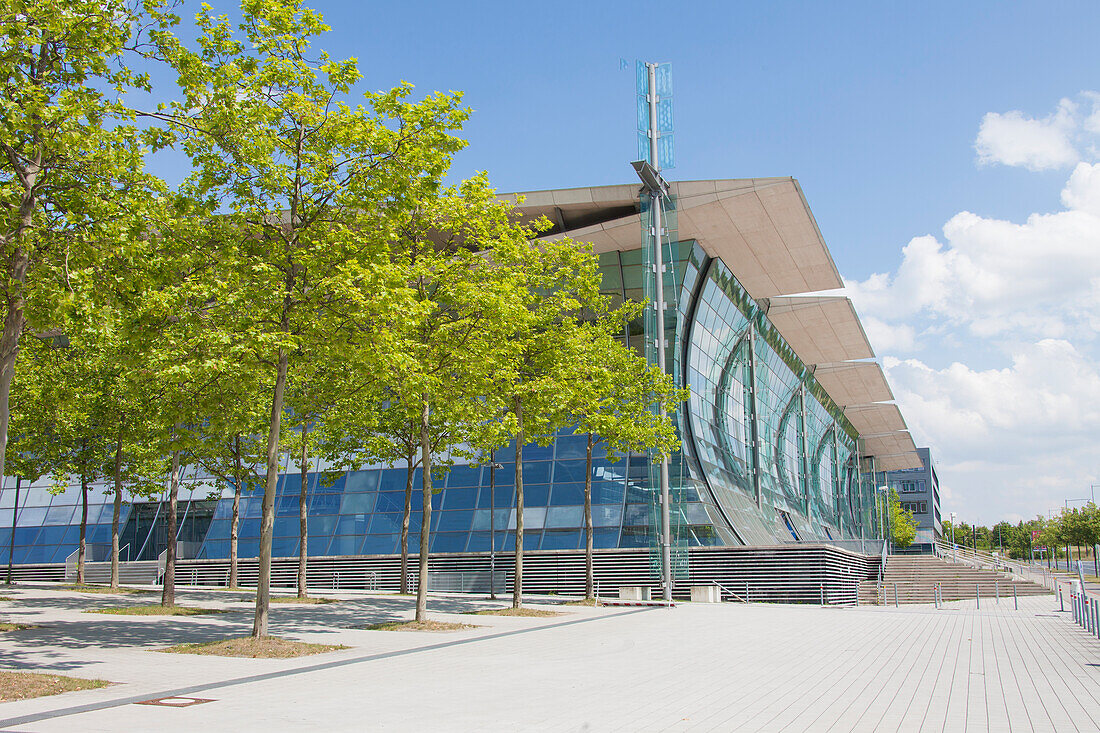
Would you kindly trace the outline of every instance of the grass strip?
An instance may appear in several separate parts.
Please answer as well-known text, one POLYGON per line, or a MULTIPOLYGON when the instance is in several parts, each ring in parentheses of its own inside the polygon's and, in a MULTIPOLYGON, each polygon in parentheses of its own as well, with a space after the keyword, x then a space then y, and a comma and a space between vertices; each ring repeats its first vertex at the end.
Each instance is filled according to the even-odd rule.
POLYGON ((120 586, 115 588, 105 585, 84 584, 84 585, 73 584, 58 587, 56 590, 62 590, 73 591, 82 593, 105 594, 120 594, 124 595, 135 594, 143 594, 157 592, 151 590, 131 588, 120 586))
POLYGON ((245 636, 199 643, 188 643, 157 650, 165 653, 192 654, 231 657, 256 658, 289 658, 312 655, 350 648, 342 645, 330 645, 309 643, 269 636, 260 638, 245 636))
POLYGON ((296 596, 273 596, 269 599, 271 603, 291 604, 323 604, 336 603, 340 599, 314 597, 300 598, 296 596))
POLYGON ((84 613, 90 613, 120 615, 155 616, 182 616, 205 615, 228 613, 228 609, 218 609, 184 606, 164 606, 157 604, 142 604, 144 605, 108 607, 85 610, 84 613))
POLYGON ((56 675, 26 672, 0 671, 0 702, 5 702, 57 694, 78 690, 100 688, 104 687, 111 683, 104 680, 78 678, 56 675))
POLYGON ((38 626, 33 624, 28 624, 9 622, 0 622, 0 632, 6 632, 27 629, 39 628, 38 626))
POLYGON ((508 608, 490 609, 473 612, 472 613, 476 615, 510 616, 527 617, 552 617, 566 615, 562 612, 543 610, 523 607, 518 609, 509 607, 508 608))
POLYGON ((427 620, 419 622, 415 621, 391 622, 385 622, 356 627, 360 629, 387 631, 423 631, 438 632, 455 631, 480 627, 470 624, 427 620))

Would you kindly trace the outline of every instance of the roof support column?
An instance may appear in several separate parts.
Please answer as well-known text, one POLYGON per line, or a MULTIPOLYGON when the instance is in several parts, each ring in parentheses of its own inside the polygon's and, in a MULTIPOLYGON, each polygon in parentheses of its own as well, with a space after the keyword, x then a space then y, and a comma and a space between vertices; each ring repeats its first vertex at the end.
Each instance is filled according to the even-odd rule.
POLYGON ((799 416, 800 420, 799 443, 804 498, 805 504, 805 514, 808 524, 811 520, 810 477, 807 444, 806 411, 806 394, 805 383, 800 383, 799 416))
POLYGON ((749 323, 747 344, 749 349, 748 363, 749 373, 750 428, 752 463, 752 473, 755 501, 759 507, 762 501, 761 478, 759 425, 757 389, 755 344, 756 340, 755 324, 749 323))

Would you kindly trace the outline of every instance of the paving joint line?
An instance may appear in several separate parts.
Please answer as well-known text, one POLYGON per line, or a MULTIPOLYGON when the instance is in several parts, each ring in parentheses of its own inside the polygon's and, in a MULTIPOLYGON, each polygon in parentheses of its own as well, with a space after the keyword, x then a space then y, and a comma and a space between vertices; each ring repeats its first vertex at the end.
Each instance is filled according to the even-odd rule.
POLYGON ((488 634, 405 649, 363 655, 305 666, 171 689, 40 712, 0 720, 0 728, 6 729, 14 726, 123 706, 155 698, 186 696, 196 693, 331 669, 362 663, 405 656, 479 642, 488 641, 544 630, 556 629, 579 624, 659 610, 668 610, 658 607, 645 607, 616 613, 488 634))

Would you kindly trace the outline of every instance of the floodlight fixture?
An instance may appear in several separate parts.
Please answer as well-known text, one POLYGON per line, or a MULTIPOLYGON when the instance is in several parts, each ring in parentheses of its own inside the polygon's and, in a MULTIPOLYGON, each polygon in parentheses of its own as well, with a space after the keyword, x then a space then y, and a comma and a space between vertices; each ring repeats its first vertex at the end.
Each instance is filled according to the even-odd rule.
POLYGON ((631 164, 648 193, 663 196, 668 196, 670 191, 669 185, 660 174, 647 160, 633 161, 631 164))

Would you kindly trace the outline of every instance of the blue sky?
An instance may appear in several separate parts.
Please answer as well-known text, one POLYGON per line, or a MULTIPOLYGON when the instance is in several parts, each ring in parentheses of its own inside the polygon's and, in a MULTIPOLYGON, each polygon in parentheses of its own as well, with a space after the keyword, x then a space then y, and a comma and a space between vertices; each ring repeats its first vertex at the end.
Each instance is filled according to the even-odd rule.
POLYGON ((1100 460, 1092 440, 1100 423, 1100 385, 1094 329, 1100 325, 1100 165, 1092 176, 1100 140, 1100 116, 1089 90, 1100 88, 1100 60, 1095 51, 1100 2, 738 2, 372 3, 313 0, 333 30, 317 43, 335 57, 357 56, 367 89, 388 88, 405 79, 419 91, 462 90, 474 114, 464 131, 471 145, 455 159, 455 178, 486 169, 499 191, 513 191, 629 182, 635 153, 633 63, 640 58, 673 64, 678 165, 666 175, 679 180, 790 175, 799 179, 919 444, 932 446, 940 465, 946 510, 983 521, 1034 516, 1100 482, 1100 460))

